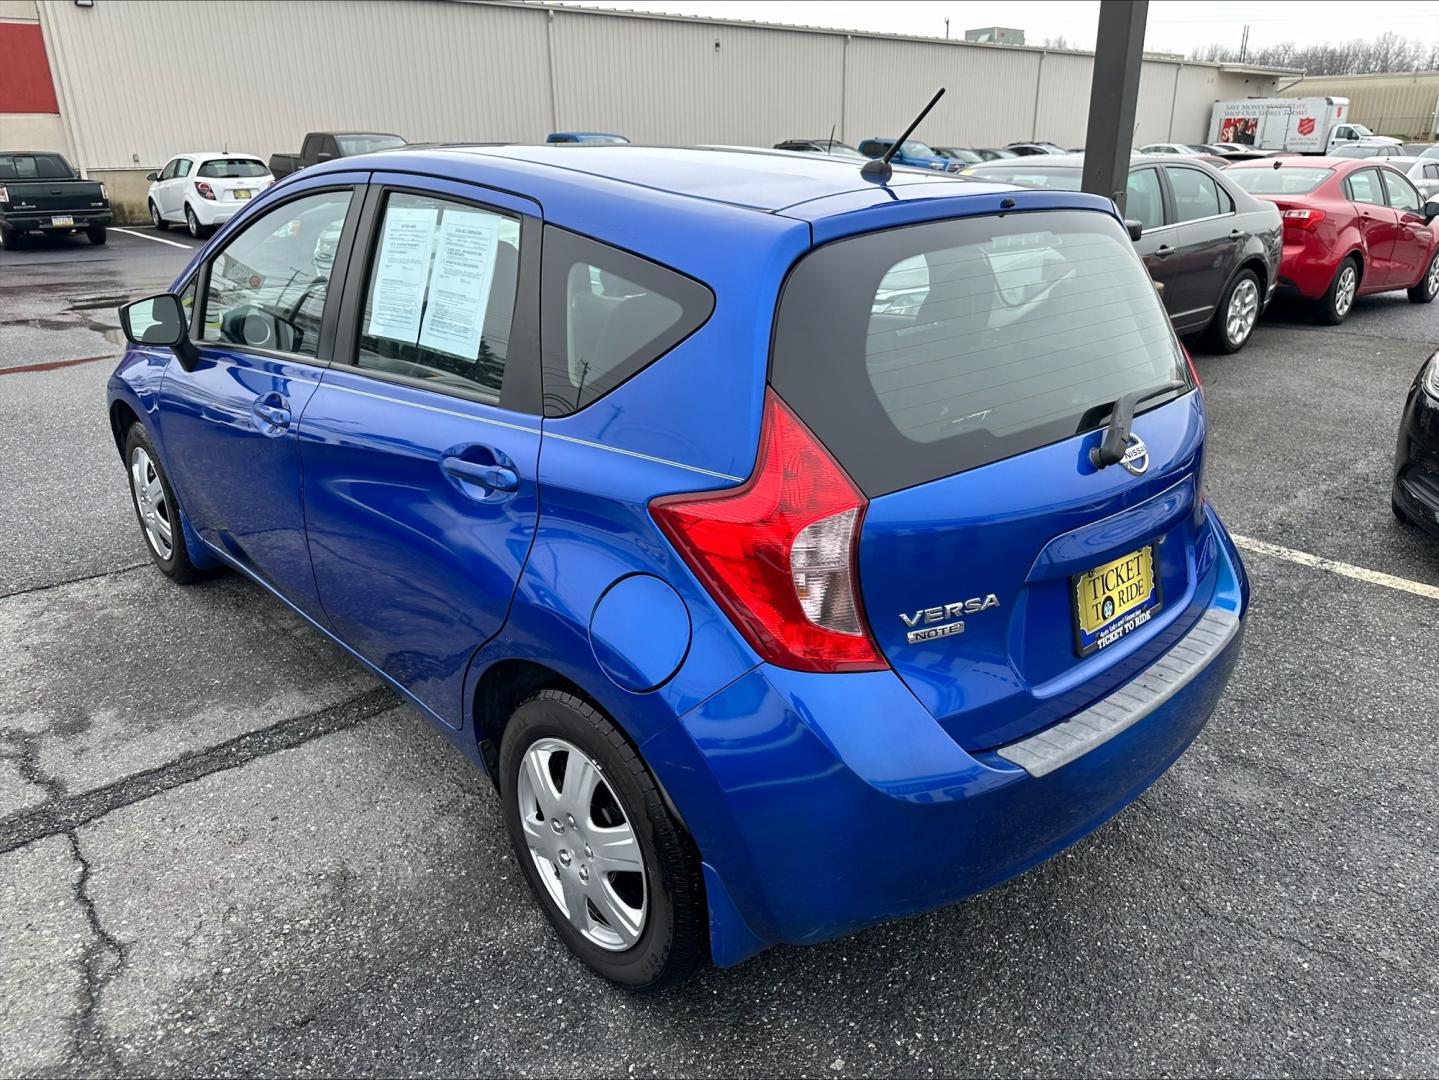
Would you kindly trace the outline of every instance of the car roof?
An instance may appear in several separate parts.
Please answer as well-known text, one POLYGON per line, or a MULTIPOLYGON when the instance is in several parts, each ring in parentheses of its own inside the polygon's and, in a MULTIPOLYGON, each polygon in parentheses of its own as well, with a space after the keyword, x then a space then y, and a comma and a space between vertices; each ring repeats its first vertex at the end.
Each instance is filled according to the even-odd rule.
POLYGON ((244 159, 261 160, 260 155, 243 152, 211 151, 197 151, 173 153, 168 160, 183 158, 200 161, 215 159, 244 159))
POLYGON ((1286 153, 1275 156, 1234 162, 1227 166, 1227 170, 1258 168, 1276 168, 1276 162, 1285 163, 1277 167, 1306 167, 1339 170, 1350 170, 1376 166, 1384 163, 1389 159, 1375 158, 1359 158, 1312 156, 1301 155, 1296 153, 1286 153))
MULTIPOLYGON (((512 145, 394 149, 373 156, 386 170, 405 169, 465 179, 466 167, 486 166, 493 174, 513 173, 517 192, 528 187, 535 197, 543 199, 546 179, 571 183, 580 175, 772 214, 800 204, 851 192, 876 190, 879 186, 862 177, 859 162, 822 155, 802 155, 780 150, 742 147, 674 147, 630 145, 512 145), (530 184, 517 183, 521 177, 530 177, 530 184)), ((923 186, 933 195, 955 196, 996 191, 995 184, 897 166, 887 188, 923 186)), ((369 154, 311 167, 304 172, 354 170, 369 154)))
MULTIPOLYGON (((1078 169, 1083 167, 1084 155, 1079 153, 1066 153, 1031 156, 980 162, 969 166, 970 170, 979 171, 1000 168, 1069 168, 1078 169)), ((1135 152, 1130 156, 1130 166, 1158 163, 1167 164, 1209 164, 1199 156, 1192 157, 1163 153, 1151 154, 1135 152)))

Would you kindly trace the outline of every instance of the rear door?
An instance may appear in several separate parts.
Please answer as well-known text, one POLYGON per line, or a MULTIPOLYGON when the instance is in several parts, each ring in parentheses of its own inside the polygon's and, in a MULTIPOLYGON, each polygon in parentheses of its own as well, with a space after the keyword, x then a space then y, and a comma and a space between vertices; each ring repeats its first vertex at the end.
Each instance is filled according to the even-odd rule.
POLYGON ((167 466, 181 506, 200 535, 314 617, 318 617, 318 600, 305 539, 297 433, 304 411, 324 375, 332 347, 345 249, 357 219, 363 173, 324 177, 325 184, 306 184, 235 232, 199 271, 200 296, 193 333, 198 360, 188 373, 172 360, 160 390, 158 424, 167 466))
POLYGON ((1343 185, 1345 193, 1355 208, 1358 227, 1365 247, 1366 269, 1360 288, 1365 292, 1381 290, 1390 286, 1396 278, 1393 256, 1399 230, 1397 212, 1388 205, 1388 197, 1377 168, 1364 168, 1349 175, 1343 185))
POLYGON ((896 672, 960 744, 977 751, 1004 745, 1076 711, 1157 659, 1200 615, 1209 590, 1213 547, 1197 498, 1204 415, 1176 338, 1125 232, 1115 219, 1093 210, 1064 210, 935 222, 870 233, 826 245, 803 259, 787 282, 778 315, 772 369, 773 388, 822 441, 867 498, 857 562, 868 627, 896 672), (1158 392, 1138 407, 1130 465, 1096 469, 1089 459, 1117 397, 1140 389, 1158 392), (899 314, 877 302, 893 273, 914 277, 916 260, 923 264, 922 302, 899 314))
POLYGON ((1144 226, 1140 239, 1134 243, 1151 278, 1162 286, 1161 293, 1165 307, 1172 317, 1176 300, 1174 281, 1179 265, 1174 259, 1178 237, 1173 207, 1161 182, 1158 165, 1132 169, 1128 180, 1125 213, 1126 219, 1139 221, 1144 226))
POLYGON ((537 512, 537 464, 540 441, 537 325, 540 207, 529 200, 483 188, 432 179, 375 173, 360 231, 363 241, 351 270, 334 364, 310 403, 301 432, 305 511, 315 579, 329 624, 350 646, 405 687, 444 722, 459 725, 463 676, 472 654, 503 625, 533 535, 537 512))

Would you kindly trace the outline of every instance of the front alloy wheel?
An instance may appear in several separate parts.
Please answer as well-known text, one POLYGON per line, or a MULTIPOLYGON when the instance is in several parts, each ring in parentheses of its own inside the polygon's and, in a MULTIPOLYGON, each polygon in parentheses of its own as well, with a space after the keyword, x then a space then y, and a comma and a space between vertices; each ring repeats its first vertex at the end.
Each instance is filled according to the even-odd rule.
POLYGON ((585 939, 604 950, 617 952, 632 948, 644 930, 648 908, 648 889, 645 862, 629 816, 596 763, 571 743, 557 738, 540 738, 525 751, 516 788, 520 818, 529 852, 550 900, 585 939))
POLYGON ((131 486, 136 508, 144 534, 156 556, 163 561, 172 560, 174 550, 174 537, 169 501, 154 463, 145 447, 137 445, 132 451, 130 463, 131 486))
POLYGON ((1229 343, 1236 348, 1243 345, 1252 331, 1258 316, 1259 300, 1259 292, 1257 282, 1251 277, 1244 277, 1239 281, 1231 294, 1230 301, 1226 314, 1225 331, 1229 343))

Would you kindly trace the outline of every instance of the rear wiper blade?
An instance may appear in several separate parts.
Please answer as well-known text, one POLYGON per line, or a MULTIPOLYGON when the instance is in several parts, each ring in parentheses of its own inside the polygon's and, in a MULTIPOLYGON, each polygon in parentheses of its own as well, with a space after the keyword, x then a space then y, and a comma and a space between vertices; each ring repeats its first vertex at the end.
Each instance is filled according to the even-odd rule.
POLYGON ((1181 380, 1172 380, 1163 384, 1125 394, 1113 402, 1109 422, 1099 446, 1091 448, 1089 455, 1090 462, 1097 470, 1120 462, 1128 448, 1134 412, 1138 405, 1152 398, 1180 389, 1188 389, 1188 383, 1181 380))

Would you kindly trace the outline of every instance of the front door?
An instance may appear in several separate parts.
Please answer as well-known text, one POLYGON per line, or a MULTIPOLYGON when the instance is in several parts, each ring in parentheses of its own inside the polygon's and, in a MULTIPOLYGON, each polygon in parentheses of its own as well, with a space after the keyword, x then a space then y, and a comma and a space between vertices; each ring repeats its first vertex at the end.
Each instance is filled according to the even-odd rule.
POLYGON ((345 256, 343 241, 353 232, 359 201, 351 176, 332 177, 248 222, 199 272, 200 298, 192 328, 199 360, 188 373, 175 360, 168 367, 160 394, 158 426, 167 465, 180 505, 200 536, 313 616, 319 609, 305 538, 296 432, 304 412, 324 374, 345 256))
POLYGON ((538 501, 536 478, 540 440, 537 339, 539 206, 526 200, 447 181, 399 178, 388 188, 376 173, 360 230, 367 255, 356 257, 346 296, 334 364, 308 405, 300 435, 309 544, 319 595, 331 626, 346 643, 408 690, 438 718, 458 727, 465 671, 474 652, 503 625, 535 529, 538 501))
POLYGON ((1393 285, 1406 286, 1416 283, 1428 265, 1432 244, 1433 230, 1422 214, 1422 198, 1409 181, 1393 169, 1381 169, 1389 204, 1397 215, 1397 230, 1392 256, 1394 274, 1393 285))

